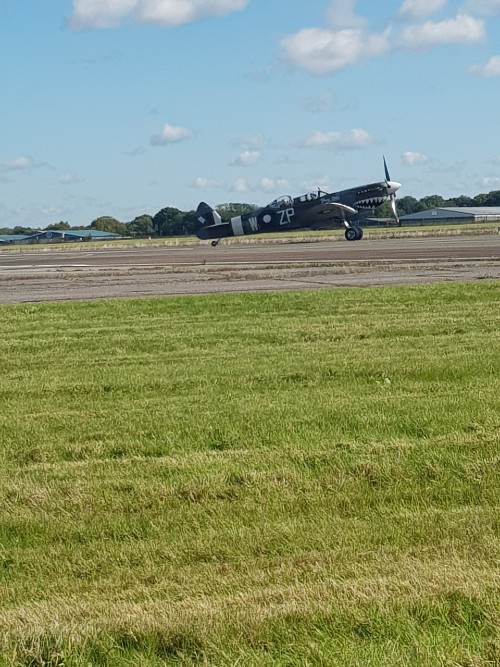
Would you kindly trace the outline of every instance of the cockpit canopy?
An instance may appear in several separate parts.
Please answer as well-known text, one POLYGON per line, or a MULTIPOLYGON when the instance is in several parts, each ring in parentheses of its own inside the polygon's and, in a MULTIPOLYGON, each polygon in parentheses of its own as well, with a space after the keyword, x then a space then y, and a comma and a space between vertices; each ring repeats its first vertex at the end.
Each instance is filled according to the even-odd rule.
POLYGON ((281 208, 290 207, 293 205, 293 200, 291 196, 285 195, 286 196, 281 196, 272 201, 268 206, 270 208, 277 209, 281 208))
POLYGON ((325 194, 318 188, 318 190, 316 191, 310 192, 303 195, 295 198, 294 202, 298 204, 301 203, 309 202, 317 200, 321 195, 321 194, 325 194))
POLYGON ((316 191, 310 192, 298 197, 294 198, 288 195, 281 196, 272 201, 267 207, 275 209, 284 208, 289 208, 295 205, 299 205, 307 202, 311 202, 319 199, 322 195, 327 194, 319 189, 316 191))

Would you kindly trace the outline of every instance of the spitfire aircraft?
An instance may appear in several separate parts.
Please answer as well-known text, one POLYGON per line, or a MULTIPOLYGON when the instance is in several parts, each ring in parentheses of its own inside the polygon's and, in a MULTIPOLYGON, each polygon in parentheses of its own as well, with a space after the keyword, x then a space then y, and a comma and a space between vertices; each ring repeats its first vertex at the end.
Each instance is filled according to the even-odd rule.
POLYGON ((395 220, 400 225, 396 209, 396 192, 402 185, 390 179, 386 162, 384 157, 385 181, 362 185, 333 193, 329 193, 319 190, 293 198, 287 195, 276 199, 264 207, 224 221, 216 210, 204 202, 199 203, 196 213, 199 226, 195 233, 201 240, 210 240, 215 247, 221 238, 232 237, 251 234, 299 229, 322 229, 339 225, 345 226, 345 238, 349 241, 361 240, 363 236, 363 223, 365 216, 386 201, 390 201, 395 220))

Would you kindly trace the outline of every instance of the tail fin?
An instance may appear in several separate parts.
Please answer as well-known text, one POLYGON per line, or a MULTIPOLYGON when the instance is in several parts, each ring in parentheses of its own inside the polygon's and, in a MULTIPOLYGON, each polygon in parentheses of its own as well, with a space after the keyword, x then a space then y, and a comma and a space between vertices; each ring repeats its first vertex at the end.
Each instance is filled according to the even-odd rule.
POLYGON ((218 225, 222 223, 222 219, 219 213, 209 205, 205 202, 201 202, 198 207, 196 211, 197 220, 200 224, 200 227, 203 228, 214 225, 218 225))
POLYGON ((195 232, 198 238, 202 240, 213 239, 218 239, 232 235, 231 225, 227 222, 223 222, 219 213, 205 202, 201 202, 196 211, 197 220, 199 225, 195 232))

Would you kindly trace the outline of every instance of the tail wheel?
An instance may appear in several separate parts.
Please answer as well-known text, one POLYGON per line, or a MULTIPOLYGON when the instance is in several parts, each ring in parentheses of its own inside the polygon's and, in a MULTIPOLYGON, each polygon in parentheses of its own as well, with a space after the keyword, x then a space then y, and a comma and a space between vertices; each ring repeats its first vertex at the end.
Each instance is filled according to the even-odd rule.
POLYGON ((215 239, 217 240, 212 240, 211 243, 212 246, 215 247, 218 245, 220 239, 215 239))

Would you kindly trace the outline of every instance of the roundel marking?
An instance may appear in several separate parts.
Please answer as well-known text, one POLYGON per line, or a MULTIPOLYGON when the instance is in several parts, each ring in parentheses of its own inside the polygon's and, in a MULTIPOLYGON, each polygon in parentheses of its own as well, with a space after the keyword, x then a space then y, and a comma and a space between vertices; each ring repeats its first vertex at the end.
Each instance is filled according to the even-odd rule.
POLYGON ((267 214, 263 216, 263 222, 266 223, 270 223, 272 219, 272 217, 268 214, 267 214))

